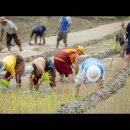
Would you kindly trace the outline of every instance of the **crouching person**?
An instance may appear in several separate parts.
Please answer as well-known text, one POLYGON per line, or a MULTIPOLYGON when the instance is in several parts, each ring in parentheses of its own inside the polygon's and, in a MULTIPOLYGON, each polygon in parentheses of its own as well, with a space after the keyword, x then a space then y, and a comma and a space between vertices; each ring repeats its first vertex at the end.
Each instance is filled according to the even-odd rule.
POLYGON ((11 79, 15 77, 16 79, 18 89, 20 86, 21 88, 21 76, 24 74, 25 70, 25 62, 22 56, 14 53, 14 54, 9 55, 2 59, 4 60, 0 61, 0 72, 5 71, 6 71, 4 78, 8 81, 12 80, 11 79))
POLYGON ((79 88, 81 84, 86 90, 87 90, 86 88, 89 83, 97 83, 96 90, 96 91, 99 90, 101 85, 102 85, 105 78, 105 73, 104 66, 98 59, 94 58, 89 58, 85 60, 84 60, 80 66, 80 68, 75 80, 75 93, 76 97, 77 97, 79 93, 79 88))
POLYGON ((45 57, 40 57, 34 60, 33 61, 31 66, 30 64, 27 68, 27 71, 31 73, 30 78, 29 76, 29 81, 30 91, 33 91, 33 87, 35 90, 39 90, 39 87, 42 83, 41 77, 47 72, 49 73, 50 81, 50 85, 53 89, 54 91, 56 86, 55 79, 56 75, 55 68, 53 62, 49 59, 45 57))
POLYGON ((58 73, 59 71, 60 77, 60 81, 63 82, 63 80, 64 76, 68 77, 69 81, 72 82, 73 82, 74 78, 73 80, 73 72, 72 68, 76 70, 79 70, 79 57, 80 55, 84 55, 84 53, 85 51, 83 46, 79 46, 74 49, 68 49, 62 50, 56 53, 54 57, 54 64, 57 71, 58 73))

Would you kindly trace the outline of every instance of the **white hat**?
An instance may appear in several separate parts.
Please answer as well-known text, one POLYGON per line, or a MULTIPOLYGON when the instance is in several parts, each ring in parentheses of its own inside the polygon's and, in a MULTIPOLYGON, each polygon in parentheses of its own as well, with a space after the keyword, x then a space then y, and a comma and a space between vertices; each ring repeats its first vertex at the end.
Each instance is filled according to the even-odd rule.
POLYGON ((98 81, 101 75, 101 71, 99 67, 95 65, 93 65, 89 67, 86 73, 86 78, 87 76, 88 81, 93 82, 94 82, 98 81))
POLYGON ((4 71, 5 69, 5 65, 1 60, 0 62, 0 72, 4 71))
POLYGON ((25 73, 32 73, 34 69, 32 65, 28 65, 26 69, 25 68, 25 73))

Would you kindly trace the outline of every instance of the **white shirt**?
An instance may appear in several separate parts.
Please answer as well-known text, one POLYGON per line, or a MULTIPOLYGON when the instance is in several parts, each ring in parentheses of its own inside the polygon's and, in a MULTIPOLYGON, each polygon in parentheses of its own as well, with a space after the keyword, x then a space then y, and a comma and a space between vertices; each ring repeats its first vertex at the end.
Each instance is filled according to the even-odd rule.
POLYGON ((7 21, 5 26, 2 25, 0 29, 1 30, 5 29, 4 30, 4 31, 10 34, 14 34, 14 32, 13 28, 15 28, 17 32, 17 28, 16 25, 11 21, 9 20, 7 21))

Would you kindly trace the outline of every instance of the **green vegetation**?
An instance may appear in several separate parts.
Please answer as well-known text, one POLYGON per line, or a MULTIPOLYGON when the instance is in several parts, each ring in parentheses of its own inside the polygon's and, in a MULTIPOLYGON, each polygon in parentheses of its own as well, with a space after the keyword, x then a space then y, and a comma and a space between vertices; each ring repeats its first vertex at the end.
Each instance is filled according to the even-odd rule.
POLYGON ((73 93, 69 94, 67 94, 63 91, 61 96, 59 97, 56 93, 52 92, 49 93, 51 94, 44 95, 44 96, 37 92, 34 93, 27 96, 28 95, 25 95, 19 91, 20 92, 11 91, 13 90, 9 90, 5 93, 7 94, 0 92, 0 102, 1 106, 0 109, 0 113, 54 113, 59 106, 68 102, 76 100, 74 99, 73 93))
POLYGON ((5 87, 9 86, 9 82, 7 80, 1 79, 0 80, 0 86, 5 87))

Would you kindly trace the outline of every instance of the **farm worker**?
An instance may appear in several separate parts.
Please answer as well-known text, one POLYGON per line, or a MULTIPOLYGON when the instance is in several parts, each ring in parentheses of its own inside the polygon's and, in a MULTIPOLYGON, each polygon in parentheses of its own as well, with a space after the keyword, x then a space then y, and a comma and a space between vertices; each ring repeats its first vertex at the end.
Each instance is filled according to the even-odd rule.
POLYGON ((59 52, 55 54, 54 59, 54 64, 57 71, 59 72, 60 76, 60 81, 63 82, 63 78, 64 76, 68 77, 69 81, 72 82, 73 80, 73 73, 72 68, 76 70, 80 69, 79 68, 79 56, 84 54, 84 50, 85 51, 83 46, 78 46, 77 48, 73 49, 67 49, 60 51, 59 52))
POLYGON ((82 62, 80 66, 80 68, 75 80, 75 87, 76 97, 78 96, 80 84, 81 85, 86 89, 84 90, 88 90, 86 88, 87 84, 91 83, 95 83, 95 82, 97 83, 96 90, 99 90, 100 86, 102 85, 105 78, 105 73, 104 66, 101 62, 101 61, 95 58, 88 58, 82 62))
POLYGON ((35 90, 38 90, 40 85, 41 85, 43 81, 42 82, 41 77, 47 72, 48 72, 50 79, 49 78, 50 82, 50 86, 55 90, 56 85, 55 80, 56 74, 54 65, 52 61, 46 57, 41 57, 34 59, 32 63, 32 65, 29 65, 26 70, 26 72, 31 73, 30 77, 29 78, 29 82, 30 90, 33 91, 33 86, 35 90))
POLYGON ((18 28, 17 27, 13 22, 9 20, 4 17, 1 17, 0 20, 0 22, 2 26, 0 29, 0 33, 1 31, 0 36, 0 41, 2 41, 2 38, 5 30, 6 34, 6 42, 8 50, 9 51, 11 51, 11 42, 13 37, 14 41, 18 46, 20 51, 22 51, 22 49, 21 44, 22 44, 19 38, 18 32, 18 28))
POLYGON ((4 57, 2 61, 0 61, 0 72, 5 71, 6 71, 6 73, 4 77, 7 81, 9 81, 13 78, 16 77, 17 86, 18 88, 21 87, 21 76, 24 74, 25 70, 25 62, 22 56, 14 53, 14 54, 9 55, 5 57, 4 57))
POLYGON ((58 28, 55 33, 56 34, 58 32, 57 42, 56 47, 57 48, 59 47, 59 43, 63 38, 63 41, 65 45, 66 48, 67 46, 67 36, 70 30, 70 27, 72 23, 71 18, 72 17, 66 16, 62 16, 60 19, 58 28))
POLYGON ((120 51, 120 56, 123 57, 124 57, 125 52, 126 48, 124 42, 125 44, 125 40, 126 30, 124 20, 121 24, 121 29, 119 33, 116 37, 116 42, 119 42, 121 48, 120 51))
POLYGON ((126 48, 126 53, 124 65, 123 67, 125 68, 129 65, 130 61, 130 22, 129 22, 126 28, 126 37, 128 40, 128 44, 126 48))
POLYGON ((37 25, 32 31, 31 36, 29 43, 31 45, 32 45, 31 42, 33 36, 35 33, 35 44, 37 44, 37 38, 40 37, 40 41, 39 45, 41 45, 42 44, 41 41, 43 38, 43 45, 45 45, 46 41, 45 42, 46 29, 45 25, 42 25, 41 24, 37 25))

